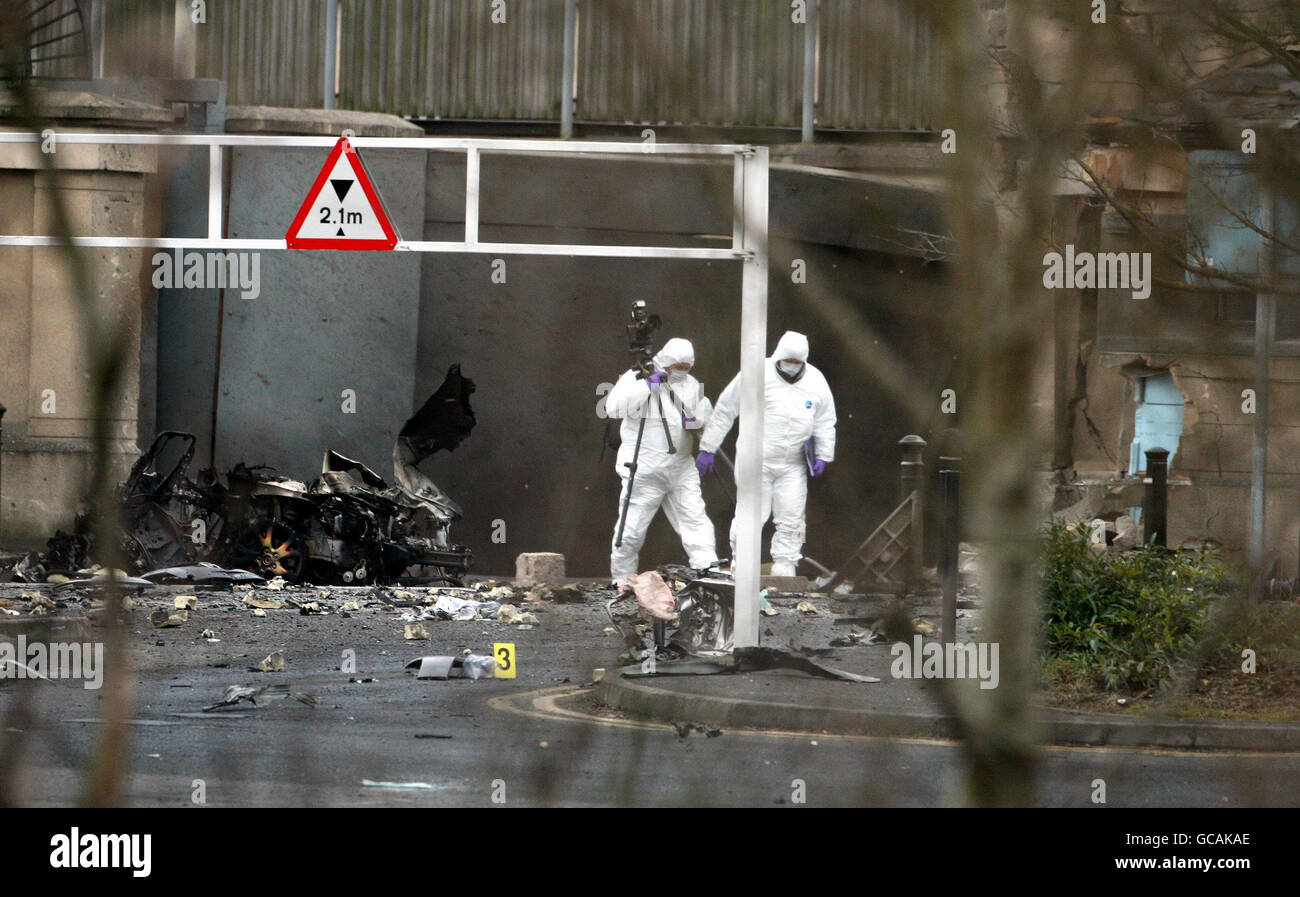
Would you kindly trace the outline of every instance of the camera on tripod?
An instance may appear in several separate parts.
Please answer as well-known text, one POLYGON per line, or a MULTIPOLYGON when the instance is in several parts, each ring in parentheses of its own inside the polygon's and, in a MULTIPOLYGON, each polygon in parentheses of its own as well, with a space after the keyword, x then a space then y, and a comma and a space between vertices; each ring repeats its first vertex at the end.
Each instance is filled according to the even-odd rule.
POLYGON ((629 354, 632 356, 633 366, 639 370, 642 377, 646 376, 653 371, 652 335, 661 325, 661 318, 657 315, 648 313, 645 300, 634 301, 630 316, 630 322, 626 325, 629 354))

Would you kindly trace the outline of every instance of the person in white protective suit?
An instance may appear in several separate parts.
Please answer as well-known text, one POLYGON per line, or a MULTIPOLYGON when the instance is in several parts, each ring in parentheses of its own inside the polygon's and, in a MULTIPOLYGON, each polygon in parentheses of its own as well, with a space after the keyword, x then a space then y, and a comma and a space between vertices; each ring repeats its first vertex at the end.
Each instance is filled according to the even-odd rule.
MULTIPOLYGON (((836 415, 833 397, 823 374, 807 361, 810 347, 806 336, 789 330, 780 339, 773 354, 764 362, 765 404, 761 490, 761 521, 773 517, 775 530, 771 540, 772 576, 795 576, 805 537, 805 510, 808 475, 821 476, 834 457, 836 415)), ((740 377, 739 373, 723 391, 702 436, 697 464, 701 474, 713 470, 714 457, 740 412, 740 377)), ((735 553, 736 525, 733 517, 730 535, 733 559, 735 553)), ((742 474, 737 470, 737 487, 742 474)))
POLYGON ((620 584, 638 573, 639 553, 652 520, 661 505, 670 524, 679 535, 692 568, 705 569, 717 563, 715 531, 705 509, 698 472, 693 461, 693 437, 686 432, 702 429, 713 410, 698 381, 688 373, 696 360, 691 341, 673 337, 653 359, 654 370, 648 377, 638 378, 636 369, 625 371, 606 397, 605 408, 609 417, 622 419, 616 469, 623 481, 619 502, 620 516, 631 481, 631 494, 623 524, 621 545, 617 519, 611 553, 611 579, 620 584), (644 425, 634 478, 629 476, 643 417, 644 425))

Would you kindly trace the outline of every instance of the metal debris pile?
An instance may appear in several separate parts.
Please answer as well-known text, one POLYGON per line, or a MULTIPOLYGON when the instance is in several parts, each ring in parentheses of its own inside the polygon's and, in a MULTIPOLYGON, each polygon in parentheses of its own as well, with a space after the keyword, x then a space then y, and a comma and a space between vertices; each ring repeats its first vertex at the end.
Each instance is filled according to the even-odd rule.
MULTIPOLYGON (((195 436, 179 431, 162 431, 136 462, 118 493, 122 553, 129 573, 151 577, 204 562, 228 573, 230 568, 295 583, 360 585, 397 582, 412 566, 428 570, 424 580, 460 584, 473 561, 471 550, 450 540, 450 525, 464 516, 460 507, 415 466, 435 451, 455 448, 471 431, 476 421, 468 400, 475 387, 453 364, 442 385, 403 426, 393 448, 394 485, 361 462, 325 449, 320 476, 309 483, 276 474, 268 468, 236 464, 222 479, 209 467, 192 479, 187 475, 195 450, 195 436)), ((64 580, 86 575, 95 565, 95 511, 79 513, 72 533, 57 531, 44 552, 25 555, 9 571, 10 578, 29 583, 64 580)))

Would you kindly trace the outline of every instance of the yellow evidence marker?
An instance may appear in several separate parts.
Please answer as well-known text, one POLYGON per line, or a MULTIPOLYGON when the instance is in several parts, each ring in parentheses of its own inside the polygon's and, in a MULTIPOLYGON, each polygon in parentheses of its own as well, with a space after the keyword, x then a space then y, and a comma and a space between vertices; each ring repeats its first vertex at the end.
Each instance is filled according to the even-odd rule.
POLYGON ((516 659, 514 643, 494 643, 493 653, 496 663, 494 672, 495 678, 503 678, 512 679, 516 678, 516 659))

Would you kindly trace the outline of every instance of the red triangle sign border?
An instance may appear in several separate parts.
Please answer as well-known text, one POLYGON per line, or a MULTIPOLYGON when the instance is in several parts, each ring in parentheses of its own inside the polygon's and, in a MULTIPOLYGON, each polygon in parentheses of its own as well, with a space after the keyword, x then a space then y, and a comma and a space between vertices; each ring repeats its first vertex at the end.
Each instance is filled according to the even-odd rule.
POLYGON ((359 155, 346 137, 340 137, 328 156, 285 235, 286 246, 290 249, 374 250, 393 250, 400 239, 359 155), (305 238, 297 236, 313 206, 328 183, 329 177, 341 155, 345 155, 367 200, 374 211, 378 224, 385 235, 383 239, 369 238, 305 238))

